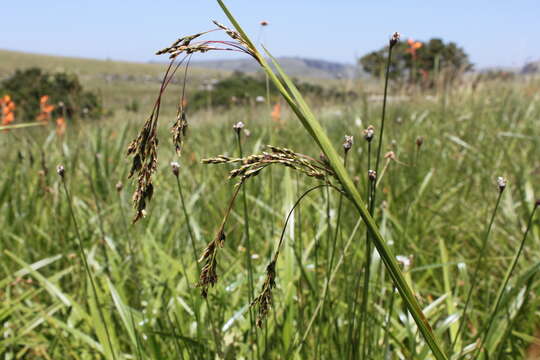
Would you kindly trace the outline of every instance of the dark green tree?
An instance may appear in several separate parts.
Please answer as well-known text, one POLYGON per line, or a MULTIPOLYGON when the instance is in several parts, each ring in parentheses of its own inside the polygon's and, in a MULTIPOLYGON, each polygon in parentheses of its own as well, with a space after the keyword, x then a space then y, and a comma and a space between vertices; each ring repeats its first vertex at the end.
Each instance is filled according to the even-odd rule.
MULTIPOLYGON (((426 42, 406 41, 399 42, 393 49, 389 75, 391 79, 412 82, 412 83, 421 82, 427 85, 433 85, 435 78, 434 74, 444 72, 447 80, 455 79, 459 73, 471 70, 473 66, 470 62, 467 55, 463 49, 453 42, 446 43, 441 39, 437 38, 433 38, 426 42)), ((365 71, 375 77, 380 77, 384 76, 386 66, 388 50, 388 45, 379 50, 365 55, 358 61, 365 71)))
MULTIPOLYGON (((220 107, 227 108, 238 105, 242 106, 247 104, 254 103, 259 95, 265 98, 267 90, 265 78, 258 76, 253 76, 247 75, 241 72, 235 72, 230 76, 222 80, 209 83, 202 89, 195 92, 189 98, 189 105, 191 109, 196 110, 208 107, 220 107)), ((353 92, 346 92, 332 88, 327 88, 314 84, 293 79, 293 81, 300 91, 307 96, 322 99, 338 101, 345 101, 353 99, 358 95, 353 92)), ((278 93, 273 84, 270 84, 269 92, 271 102, 276 102, 279 98, 278 93)))
POLYGON ((84 90, 76 75, 63 73, 50 74, 41 70, 40 68, 30 68, 25 70, 18 70, 10 77, 3 81, 0 87, 3 91, 11 96, 17 105, 17 117, 27 120, 34 120, 39 113, 40 109, 39 101, 41 97, 45 95, 49 96, 48 103, 54 105, 55 109, 52 114, 54 117, 63 116, 69 119, 78 118, 97 118, 101 116, 102 112, 102 106, 100 97, 95 93, 84 90))

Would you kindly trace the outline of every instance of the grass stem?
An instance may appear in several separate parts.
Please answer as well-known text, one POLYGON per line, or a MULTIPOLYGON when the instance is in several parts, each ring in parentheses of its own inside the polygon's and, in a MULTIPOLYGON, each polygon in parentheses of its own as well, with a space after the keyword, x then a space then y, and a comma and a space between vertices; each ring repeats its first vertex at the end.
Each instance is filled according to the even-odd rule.
POLYGON ((491 216, 489 224, 485 233, 477 260, 476 260, 471 283, 468 291, 461 319, 460 324, 452 342, 450 350, 453 351, 454 347, 467 320, 467 311, 470 304, 471 297, 474 290, 479 277, 478 273, 483 264, 483 260, 485 259, 487 246, 489 237, 500 202, 501 198, 502 198, 503 190, 501 190, 498 195, 496 203, 491 216))
POLYGON ((108 344, 113 360, 116 360, 116 356, 111 339, 107 322, 105 320, 102 309, 100 305, 94 278, 89 266, 82 241, 82 239, 72 203, 72 199, 67 186, 63 166, 59 166, 58 171, 59 175, 60 175, 71 216, 74 226, 78 243, 79 252, 86 272, 91 284, 92 291, 100 319, 104 327, 105 332, 108 344))

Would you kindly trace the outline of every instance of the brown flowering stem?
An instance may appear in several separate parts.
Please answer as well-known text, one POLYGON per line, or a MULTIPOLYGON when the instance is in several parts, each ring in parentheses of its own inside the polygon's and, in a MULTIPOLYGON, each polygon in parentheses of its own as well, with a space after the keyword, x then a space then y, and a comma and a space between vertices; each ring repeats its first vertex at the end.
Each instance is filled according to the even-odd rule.
POLYGON ((275 286, 275 279, 276 275, 275 270, 276 265, 282 246, 285 237, 285 233, 289 221, 294 211, 299 205, 303 198, 313 191, 326 187, 330 187, 340 191, 340 190, 330 184, 320 184, 305 191, 296 201, 290 209, 281 232, 280 238, 273 257, 267 268, 267 277, 262 287, 260 294, 252 301, 251 306, 259 305, 259 309, 257 319, 257 326, 261 327, 264 320, 268 313, 269 308, 272 304, 272 290, 275 286))

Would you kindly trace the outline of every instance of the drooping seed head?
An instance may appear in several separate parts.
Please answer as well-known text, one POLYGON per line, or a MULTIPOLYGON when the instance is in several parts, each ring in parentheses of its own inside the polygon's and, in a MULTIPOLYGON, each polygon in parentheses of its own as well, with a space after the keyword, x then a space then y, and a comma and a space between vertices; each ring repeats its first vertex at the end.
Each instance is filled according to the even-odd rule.
POLYGON ((344 150, 346 153, 351 149, 354 142, 354 140, 353 136, 349 135, 345 135, 344 140, 343 146, 344 150))
POLYGON ((398 32, 394 32, 394 33, 390 39, 389 44, 390 48, 392 48, 399 42, 400 38, 400 34, 398 32))
POLYGON ((237 123, 233 125, 233 129, 235 130, 237 134, 240 134, 240 132, 244 127, 244 123, 241 121, 237 122, 237 123))
POLYGON ((377 177, 377 174, 375 170, 370 170, 372 169, 368 170, 368 177, 370 181, 375 181, 377 177))
POLYGON ((500 192, 504 191, 505 187, 506 189, 507 182, 505 178, 503 177, 498 177, 497 180, 497 184, 500 192))
POLYGON ((123 183, 120 181, 118 181, 115 187, 116 187, 116 191, 119 192, 121 192, 123 188, 123 183))
POLYGON ((65 174, 65 169, 63 165, 58 165, 57 168, 57 174, 61 177, 63 178, 65 174))
POLYGON ((177 162, 171 162, 170 164, 173 174, 177 177, 179 176, 179 172, 180 164, 177 162))
POLYGON ((371 142, 374 136, 374 127, 371 125, 369 125, 368 128, 363 131, 363 134, 366 141, 371 142))

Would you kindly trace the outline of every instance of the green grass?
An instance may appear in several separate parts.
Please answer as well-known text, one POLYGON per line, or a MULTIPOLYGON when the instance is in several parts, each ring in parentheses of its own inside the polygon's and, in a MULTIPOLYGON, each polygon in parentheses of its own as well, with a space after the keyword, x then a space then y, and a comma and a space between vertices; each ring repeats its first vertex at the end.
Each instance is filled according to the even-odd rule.
MULTIPOLYGON (((168 131, 173 118, 165 111, 160 127, 160 164, 155 179, 155 193, 146 218, 131 226, 133 184, 126 179, 130 163, 124 152, 150 110, 150 99, 157 94, 158 83, 145 90, 149 100, 138 115, 118 110, 116 117, 92 123, 70 124, 64 138, 58 138, 51 127, 25 128, 0 133, 2 168, 0 178, 0 322, 3 326, 0 352, 11 358, 127 359, 168 358, 269 358, 346 358, 352 344, 348 336, 353 305, 362 299, 353 292, 357 279, 363 275, 366 230, 351 202, 343 201, 338 225, 339 193, 312 190, 291 215, 277 269, 274 304, 263 327, 255 335, 249 319, 249 272, 243 233, 246 226, 243 199, 236 204, 228 222, 225 246, 220 252, 218 267, 219 281, 205 302, 195 286, 199 269, 194 257, 188 225, 179 194, 177 181, 168 164, 176 160, 168 131), (74 213, 96 287, 97 303, 78 251, 78 238, 56 166, 63 163, 74 213), (118 193, 115 186, 120 180, 125 185, 118 193)), ((484 82, 473 92, 468 84, 427 99, 422 93, 388 105, 383 153, 393 149, 399 162, 382 159, 381 168, 389 162, 379 184, 375 220, 392 253, 413 257, 411 268, 403 273, 447 354, 455 355, 475 341, 477 335, 492 321, 490 335, 484 342, 490 354, 522 360, 538 326, 540 226, 536 218, 507 288, 500 290, 521 241, 538 192, 540 119, 539 80, 519 79, 510 83, 484 82), (482 267, 474 269, 498 195, 497 175, 509 179, 492 227, 482 267), (463 328, 453 354, 450 348, 459 324, 459 312, 463 310, 473 272, 478 273, 463 328), (419 152, 415 143, 417 136, 425 138, 419 152)), ((219 154, 237 155, 239 146, 232 125, 242 119, 252 136, 243 138, 243 153, 260 153, 268 143, 318 157, 320 151, 291 113, 285 112, 286 123, 282 129, 274 125, 265 106, 189 114, 190 126, 179 175, 197 256, 214 237, 236 182, 227 179, 228 165, 201 165, 199 160, 219 154)), ((288 169, 276 167, 250 180, 245 188, 255 293, 260 289, 286 217, 298 197, 319 182, 302 177, 288 169)), ((432 359, 433 355, 404 306, 378 256, 374 255, 371 268, 369 327, 370 353, 377 360, 386 352, 393 358, 432 359)), ((315 112, 335 148, 340 149, 345 133, 356 136, 347 161, 348 174, 358 177, 357 189, 365 199, 367 171, 367 144, 362 137, 363 128, 379 123, 381 103, 368 101, 366 96, 343 107, 315 106, 315 112)), ((136 93, 116 94, 126 103, 140 96, 136 93)))

